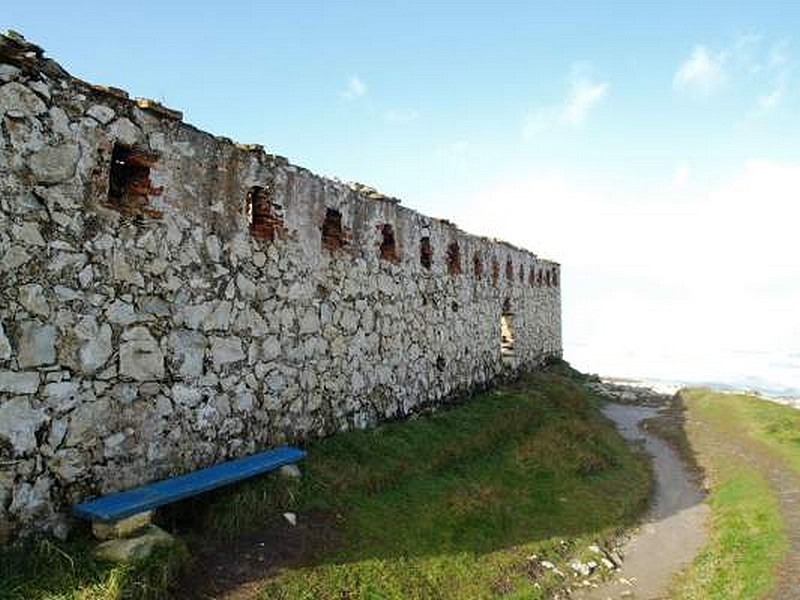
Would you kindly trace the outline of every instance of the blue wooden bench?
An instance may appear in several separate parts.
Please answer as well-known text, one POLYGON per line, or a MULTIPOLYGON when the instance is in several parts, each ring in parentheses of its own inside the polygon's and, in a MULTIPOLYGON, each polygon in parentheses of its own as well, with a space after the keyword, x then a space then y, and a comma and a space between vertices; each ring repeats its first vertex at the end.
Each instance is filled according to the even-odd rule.
POLYGON ((73 506, 74 514, 96 522, 109 523, 117 521, 196 495, 261 474, 298 461, 306 455, 304 451, 297 448, 285 446, 257 454, 233 460, 189 473, 122 492, 105 495, 73 506))

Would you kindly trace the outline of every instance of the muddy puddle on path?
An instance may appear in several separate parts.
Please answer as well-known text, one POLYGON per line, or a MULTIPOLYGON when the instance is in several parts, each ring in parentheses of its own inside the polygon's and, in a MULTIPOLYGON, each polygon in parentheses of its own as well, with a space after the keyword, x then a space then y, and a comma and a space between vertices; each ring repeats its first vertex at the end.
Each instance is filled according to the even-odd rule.
POLYGON ((672 575, 691 562, 706 540, 706 521, 709 511, 700 488, 679 456, 666 442, 638 427, 641 422, 658 414, 658 408, 613 404, 609 404, 602 410, 616 425, 622 436, 631 441, 643 440, 646 451, 653 457, 655 488, 650 507, 644 517, 641 527, 624 546, 624 565, 613 579, 597 588, 579 593, 574 597, 589 600, 602 600, 624 598, 634 598, 638 600, 654 600, 666 598, 672 575))

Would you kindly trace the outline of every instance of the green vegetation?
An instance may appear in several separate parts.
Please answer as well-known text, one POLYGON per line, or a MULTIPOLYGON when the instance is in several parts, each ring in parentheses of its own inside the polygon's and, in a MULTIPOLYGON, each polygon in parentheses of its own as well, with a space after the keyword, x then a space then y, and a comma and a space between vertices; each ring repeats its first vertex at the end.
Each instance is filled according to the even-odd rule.
POLYGON ((556 575, 532 571, 528 556, 535 554, 557 564, 632 522, 646 503, 649 490, 649 467, 646 459, 631 452, 610 423, 603 419, 582 386, 553 371, 528 377, 516 385, 485 394, 462 406, 409 422, 391 424, 372 431, 350 433, 324 440, 312 447, 297 504, 299 512, 319 511, 341 515, 341 546, 311 566, 287 569, 266 584, 261 597, 273 599, 508 598, 542 598, 563 583, 556 575))
POLYGON ((164 597, 170 583, 176 581, 188 563, 188 552, 183 544, 177 542, 173 547, 159 549, 147 559, 134 564, 118 565, 94 559, 91 554, 91 541, 87 538, 82 537, 69 543, 64 543, 48 540, 33 541, 0 556, 0 598, 11 600, 108 600, 126 598, 147 600, 164 597))
POLYGON ((709 390, 695 389, 681 392, 688 414, 688 433, 699 462, 705 469, 711 481, 710 505, 712 510, 710 540, 693 564, 676 582, 674 597, 679 599, 728 600, 759 598, 776 584, 775 573, 784 560, 787 549, 786 526, 782 518, 776 491, 765 478, 768 467, 776 465, 785 468, 788 476, 794 476, 800 472, 800 411, 764 401, 750 396, 716 393, 709 390))
MULTIPOLYGON (((182 529, 190 547, 212 546, 262 528, 284 510, 296 510, 299 521, 330 529, 332 543, 315 549, 299 564, 289 561, 278 573, 263 582, 259 597, 271 600, 312 599, 545 598, 565 580, 526 558, 533 554, 562 566, 571 557, 583 557, 589 544, 603 544, 636 519, 645 506, 650 488, 650 461, 627 446, 611 424, 601 416, 596 401, 565 365, 557 365, 545 372, 526 376, 516 384, 483 393, 458 406, 370 430, 344 433, 311 444, 300 481, 267 477, 175 506, 162 514, 162 525, 182 529)), ((175 565, 183 563, 171 554, 130 567, 113 567, 90 560, 85 542, 68 546, 43 541, 34 554, 0 556, 0 598, 29 599, 60 598, 107 600, 167 593, 175 565)), ((193 580, 208 575, 196 571, 193 580)))

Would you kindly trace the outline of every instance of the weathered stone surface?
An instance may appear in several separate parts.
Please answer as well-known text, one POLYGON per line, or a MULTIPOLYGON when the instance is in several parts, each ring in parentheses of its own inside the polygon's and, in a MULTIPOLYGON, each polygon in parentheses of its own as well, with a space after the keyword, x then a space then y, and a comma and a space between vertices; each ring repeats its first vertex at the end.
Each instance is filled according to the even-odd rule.
POLYGON ((95 437, 100 433, 106 430, 111 417, 109 400, 102 398, 95 401, 87 394, 79 405, 70 413, 66 445, 70 447, 81 447, 87 444, 91 446, 95 444, 95 437))
POLYGON ((203 376, 205 351, 208 342, 202 333, 184 330, 178 330, 171 334, 169 340, 169 344, 172 349, 172 355, 173 361, 177 368, 179 375, 186 378, 194 378, 203 376))
POLYGON ((109 540, 129 537, 152 524, 153 511, 145 511, 120 520, 109 523, 105 523, 98 521, 92 522, 92 531, 95 537, 100 540, 109 540))
POLYGON ((16 489, 13 498, 9 511, 14 517, 24 522, 29 522, 46 515, 50 513, 52 509, 50 494, 51 482, 48 477, 39 477, 32 485, 26 482, 16 489))
POLYGON ((20 225, 15 226, 12 231, 14 238, 19 241, 31 246, 37 246, 42 247, 47 245, 41 234, 38 224, 30 222, 25 222, 20 225))
MULTIPOLYGON (((50 468, 57 478, 63 484, 69 484, 78 480, 86 474, 87 470, 81 455, 77 449, 69 449, 59 450, 49 464, 50 468)), ((55 433, 52 436, 57 443, 53 444, 51 441, 51 446, 56 447, 60 446, 63 442, 66 436, 67 429, 66 423, 60 421, 53 425, 55 433)))
POLYGON ((136 327, 125 332, 122 337, 122 342, 120 346, 120 360, 119 371, 121 377, 140 381, 157 380, 164 378, 164 357, 158 344, 146 327, 136 327))
POLYGON ((133 537, 110 540, 99 544, 94 551, 95 556, 103 560, 122 563, 140 561, 151 555, 156 548, 163 547, 169 547, 177 542, 174 537, 154 525, 151 525, 140 534, 133 537))
POLYGON ((82 341, 79 351, 79 366, 82 372, 89 374, 93 374, 103 367, 111 356, 113 351, 112 342, 112 330, 108 324, 99 325, 94 317, 84 317, 75 328, 75 332, 82 341))
POLYGON ((132 305, 120 300, 115 300, 106 310, 106 317, 110 323, 125 326, 138 322, 149 320, 146 316, 138 314, 132 305))
POLYGON ((11 344, 8 338, 5 333, 4 326, 2 320, 0 320, 0 361, 8 360, 12 355, 12 351, 11 344))
POLYGON ((65 144, 58 146, 48 146, 36 152, 29 158, 28 163, 32 173, 38 182, 48 184, 59 183, 74 176, 77 164, 80 157, 80 148, 75 144, 65 144))
POLYGON ((38 390, 40 382, 40 376, 38 372, 0 371, 0 392, 6 392, 12 394, 33 394, 38 390))
POLYGON ((19 325, 20 332, 18 340, 18 360, 20 367, 25 369, 38 366, 54 364, 56 357, 56 328, 52 325, 43 325, 36 321, 25 321, 19 325))
MULTIPOLYGON (((46 112, 47 108, 43 101, 32 91, 23 85, 17 82, 10 82, 0 87, 0 117, 10 111, 18 111, 26 115, 34 116, 46 112)), ((7 77, 11 72, 6 70, 7 77)))
POLYGON ((23 285, 19 289, 19 303, 29 312, 40 317, 48 318, 50 314, 50 308, 47 300, 45 296, 44 288, 38 284, 23 285))
POLYGON ((36 432, 47 420, 45 413, 41 410, 32 408, 30 401, 26 398, 19 397, 0 403, 0 440, 10 444, 16 456, 22 456, 31 452, 37 447, 36 432))
POLYGON ((91 490, 109 491, 133 487, 167 473, 190 470, 286 440, 368 425, 411 411, 421 403, 435 404, 507 373, 536 366, 561 352, 559 266, 509 245, 465 234, 453 225, 406 210, 372 190, 323 178, 255 148, 241 147, 113 97, 87 92, 85 86, 50 68, 45 78, 34 52, 24 73, 0 64, 0 166, 0 207, 0 310, 0 406, 15 411, 13 436, 23 459, 0 471, 1 485, 0 517, 17 528, 61 531, 49 511, 68 512, 68 503, 91 490), (513 352, 501 352, 502 313, 513 330, 513 352), (109 164, 114 144, 128 147, 132 160, 109 164), (394 251, 382 251, 387 224, 393 226, 394 251), (7 511, 13 499, 25 519, 41 510, 41 517, 25 521, 7 511), (424 264, 423 239, 429 244, 431 262, 424 264))
POLYGON ((0 260, 0 265, 3 271, 12 272, 32 259, 31 255, 21 246, 13 246, 7 250, 5 254, 0 260))
POLYGON ((236 337, 225 338, 215 337, 211 337, 211 356, 216 370, 227 364, 244 360, 246 356, 242 348, 241 340, 236 337))
POLYGON ((26 85, 47 101, 51 101, 51 92, 49 86, 45 82, 41 81, 31 81, 26 85))
POLYGON ((11 65, 5 64, 0 64, 0 82, 5 83, 11 81, 17 77, 20 73, 20 69, 11 65))
POLYGON ((110 125, 109 130, 111 134, 118 142, 127 146, 134 146, 139 142, 142 136, 142 131, 127 118, 119 118, 110 125))
POLYGON ((86 114, 99 122, 100 124, 105 125, 115 118, 115 111, 108 106, 95 104, 87 109, 86 114))
POLYGON ((77 404, 79 397, 79 391, 80 385, 76 382, 67 381, 61 382, 48 383, 44 388, 44 394, 47 404, 53 408, 56 412, 64 412, 69 410, 77 404))

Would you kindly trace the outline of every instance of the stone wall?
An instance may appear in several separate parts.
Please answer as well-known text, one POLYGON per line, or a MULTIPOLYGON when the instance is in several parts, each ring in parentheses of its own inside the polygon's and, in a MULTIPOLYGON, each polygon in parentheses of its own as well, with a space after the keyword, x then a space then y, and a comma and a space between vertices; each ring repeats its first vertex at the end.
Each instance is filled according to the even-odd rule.
POLYGON ((302 440, 405 415, 421 406, 439 403, 520 368, 530 368, 561 352, 559 266, 505 243, 465 234, 451 223, 423 216, 364 186, 325 179, 254 146, 239 145, 182 123, 181 114, 146 99, 131 100, 120 90, 91 85, 72 77, 21 37, 11 34, 0 37, 0 537, 36 529, 66 534, 68 505, 87 496, 122 489, 256 451, 289 440, 302 440))

